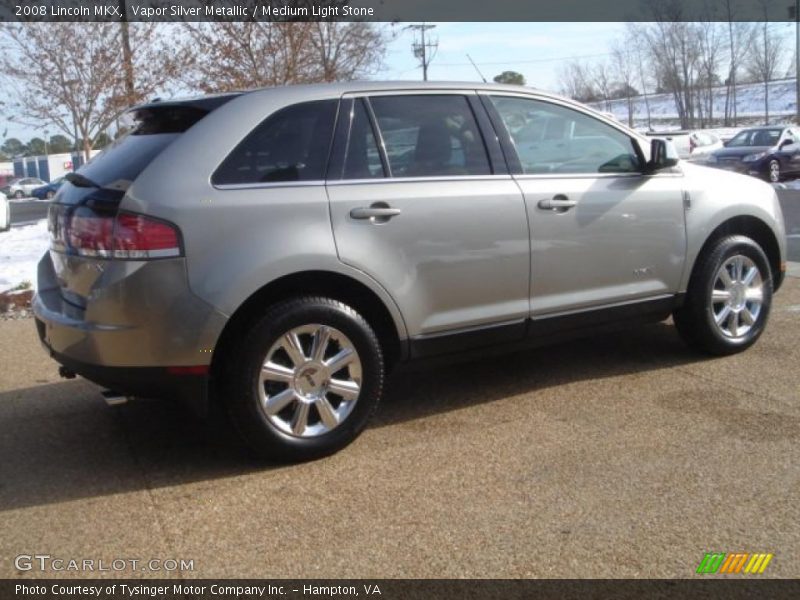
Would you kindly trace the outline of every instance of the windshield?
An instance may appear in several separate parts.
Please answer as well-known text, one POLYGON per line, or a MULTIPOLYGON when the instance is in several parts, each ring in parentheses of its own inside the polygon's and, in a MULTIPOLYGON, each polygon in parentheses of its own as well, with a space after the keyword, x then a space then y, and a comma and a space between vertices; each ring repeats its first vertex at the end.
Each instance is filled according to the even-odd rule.
POLYGON ((748 147, 752 146, 765 147, 777 145, 779 139, 782 131, 781 129, 755 129, 751 130, 745 130, 739 133, 728 142, 727 147, 748 147))

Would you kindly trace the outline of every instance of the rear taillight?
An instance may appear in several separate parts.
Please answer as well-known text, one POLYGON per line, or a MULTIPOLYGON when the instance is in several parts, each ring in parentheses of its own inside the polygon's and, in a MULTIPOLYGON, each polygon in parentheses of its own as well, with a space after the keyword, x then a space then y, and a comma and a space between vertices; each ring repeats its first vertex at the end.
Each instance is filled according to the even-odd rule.
POLYGON ((139 214, 127 213, 120 213, 115 216, 102 216, 85 207, 80 207, 70 215, 60 211, 50 218, 52 243, 51 247, 55 250, 89 257, 127 259, 139 260, 181 256, 181 251, 179 230, 169 223, 139 214))
POLYGON ((114 249, 113 254, 114 258, 126 258, 133 259, 171 257, 180 255, 180 243, 177 228, 173 225, 138 214, 123 213, 117 216, 113 236, 114 249))

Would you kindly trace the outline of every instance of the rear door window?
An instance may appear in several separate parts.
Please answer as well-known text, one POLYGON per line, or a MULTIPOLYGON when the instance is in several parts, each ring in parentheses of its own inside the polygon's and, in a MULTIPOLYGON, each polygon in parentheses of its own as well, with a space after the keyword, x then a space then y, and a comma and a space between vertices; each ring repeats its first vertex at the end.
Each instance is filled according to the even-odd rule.
POLYGON ((476 121, 466 97, 459 95, 402 95, 371 97, 370 102, 381 133, 392 177, 408 177, 482 175, 491 174, 491 168, 485 146, 476 121))
POLYGON ((215 185, 229 185, 318 180, 324 180, 326 165, 330 148, 338 100, 324 100, 297 104, 280 110, 269 117, 259 125, 236 147, 213 174, 211 182, 215 185))

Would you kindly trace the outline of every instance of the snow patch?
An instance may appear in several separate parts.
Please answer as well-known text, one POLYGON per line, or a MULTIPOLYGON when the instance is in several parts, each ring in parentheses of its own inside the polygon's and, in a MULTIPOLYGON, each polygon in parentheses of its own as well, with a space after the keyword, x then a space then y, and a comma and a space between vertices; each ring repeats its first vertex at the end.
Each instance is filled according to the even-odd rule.
POLYGON ((20 227, 13 227, 10 231, 0 234, 0 292, 6 291, 26 281, 35 287, 37 265, 42 256, 49 249, 49 237, 46 218, 34 224, 20 227))

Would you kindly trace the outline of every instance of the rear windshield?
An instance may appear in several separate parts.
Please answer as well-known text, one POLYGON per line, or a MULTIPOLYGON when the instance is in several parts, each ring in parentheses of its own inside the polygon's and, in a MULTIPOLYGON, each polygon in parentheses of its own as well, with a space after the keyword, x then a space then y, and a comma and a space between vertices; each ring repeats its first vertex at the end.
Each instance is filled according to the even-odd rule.
POLYGON ((102 188, 114 190, 115 194, 100 193, 97 188, 76 185, 66 181, 56 201, 68 204, 85 203, 89 197, 102 196, 106 198, 121 198, 127 188, 154 159, 176 139, 215 108, 222 103, 217 101, 210 107, 176 104, 152 105, 133 111, 133 117, 135 125, 131 131, 117 139, 102 152, 77 171, 84 178, 102 188))

